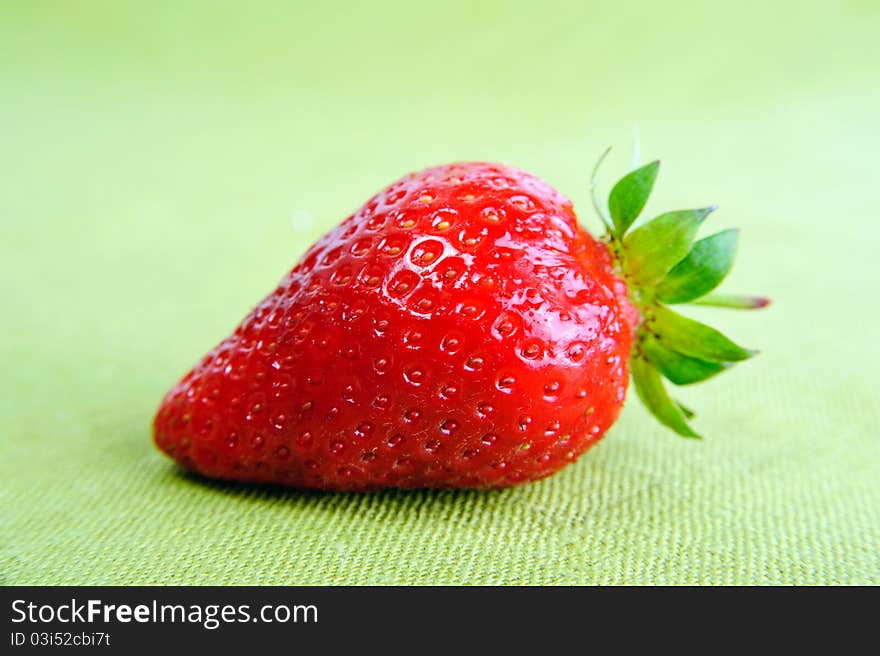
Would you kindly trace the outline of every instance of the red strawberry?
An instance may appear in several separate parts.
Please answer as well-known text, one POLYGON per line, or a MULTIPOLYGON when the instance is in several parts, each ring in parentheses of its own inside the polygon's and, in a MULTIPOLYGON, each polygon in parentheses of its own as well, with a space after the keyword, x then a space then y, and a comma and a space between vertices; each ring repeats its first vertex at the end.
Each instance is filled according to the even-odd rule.
POLYGON ((332 490, 360 490, 384 487, 502 487, 547 476, 569 463, 600 439, 617 418, 627 390, 629 357, 640 396, 660 420, 682 434, 691 435, 683 407, 668 398, 659 375, 681 384, 701 380, 750 355, 712 329, 669 311, 661 301, 747 304, 754 301, 703 296, 721 281, 732 260, 736 234, 728 231, 691 245, 696 229, 709 210, 666 214, 626 234, 648 197, 657 171, 656 162, 625 176, 611 191, 607 241, 597 241, 579 226, 570 201, 539 179, 518 169, 490 163, 459 163, 425 170, 396 181, 313 245, 280 285, 167 394, 154 421, 155 444, 185 467, 210 477, 332 490))

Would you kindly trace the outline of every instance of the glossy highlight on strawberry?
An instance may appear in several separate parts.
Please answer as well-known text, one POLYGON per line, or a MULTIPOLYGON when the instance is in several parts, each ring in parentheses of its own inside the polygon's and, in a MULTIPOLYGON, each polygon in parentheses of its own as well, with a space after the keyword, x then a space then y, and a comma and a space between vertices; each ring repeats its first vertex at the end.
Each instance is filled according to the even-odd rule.
POLYGON ((390 185, 312 246, 276 289, 167 394, 154 421, 155 444, 182 465, 209 477, 332 490, 361 490, 385 487, 502 487, 547 476, 575 459, 603 436, 619 414, 629 378, 627 365, 638 315, 614 269, 609 249, 580 228, 569 200, 536 177, 511 167, 488 163, 458 163, 413 173, 390 185))

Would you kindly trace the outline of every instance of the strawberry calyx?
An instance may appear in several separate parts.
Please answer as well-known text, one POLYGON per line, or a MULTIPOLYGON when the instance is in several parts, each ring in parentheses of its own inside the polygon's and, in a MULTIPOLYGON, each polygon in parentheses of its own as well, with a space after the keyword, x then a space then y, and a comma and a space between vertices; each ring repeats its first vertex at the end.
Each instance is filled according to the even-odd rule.
POLYGON ((757 354, 755 350, 743 348, 714 328, 669 309, 671 305, 698 305, 737 309, 756 309, 766 307, 770 302, 768 298, 715 294, 715 290, 732 268, 738 244, 738 230, 727 229, 696 241, 697 230, 716 207, 667 212, 637 224, 657 178, 660 162, 654 161, 631 171, 613 185, 605 207, 599 200, 596 188, 599 167, 610 149, 600 158, 593 173, 591 188, 594 206, 606 229, 603 239, 612 255, 616 272, 626 283, 630 300, 640 314, 630 359, 631 378, 641 401, 658 421, 684 437, 700 438, 688 422, 695 416, 693 411, 670 396, 663 379, 680 386, 702 382, 757 354))

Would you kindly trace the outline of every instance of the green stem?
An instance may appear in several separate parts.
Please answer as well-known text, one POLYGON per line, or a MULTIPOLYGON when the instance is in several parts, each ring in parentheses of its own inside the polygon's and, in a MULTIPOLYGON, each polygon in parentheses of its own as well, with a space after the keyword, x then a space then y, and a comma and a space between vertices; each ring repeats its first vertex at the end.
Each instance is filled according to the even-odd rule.
POLYGON ((699 305, 737 309, 760 309, 768 306, 771 302, 769 298, 718 294, 708 294, 689 303, 693 305, 699 305))

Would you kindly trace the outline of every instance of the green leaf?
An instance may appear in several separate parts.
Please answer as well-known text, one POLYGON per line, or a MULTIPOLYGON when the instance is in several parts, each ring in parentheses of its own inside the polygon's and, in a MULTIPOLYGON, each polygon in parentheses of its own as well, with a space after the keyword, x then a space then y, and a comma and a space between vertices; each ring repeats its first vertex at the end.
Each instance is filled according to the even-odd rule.
POLYGON ((659 161, 656 160, 627 174, 616 183, 610 193, 608 206, 618 237, 622 237, 639 215, 644 207, 651 192, 659 170, 659 161))
POLYGON ((680 315, 662 306, 654 306, 648 320, 648 329, 658 336, 666 348, 691 357, 712 362, 735 362, 745 360, 757 353, 739 346, 715 329, 692 319, 680 315))
POLYGON ((631 368, 633 380, 637 393, 642 402, 656 419, 683 437, 700 438, 690 427, 683 411, 676 402, 671 399, 664 386, 659 373, 646 359, 639 355, 634 355, 631 361, 631 368))
POLYGON ((665 303, 683 303, 702 297, 719 285, 732 268, 737 248, 739 234, 737 229, 725 230, 700 240, 695 243, 686 257, 673 267, 657 287, 656 292, 658 298, 665 303))
POLYGON ((695 418, 695 412, 691 409, 682 403, 676 400, 676 404, 688 420, 695 418))
POLYGON ((729 295, 709 294, 691 302, 692 304, 735 309, 759 309, 764 308, 771 304, 771 300, 766 297, 756 297, 729 295))
POLYGON ((665 213, 638 227, 625 238, 624 245, 627 257, 626 267, 637 283, 644 286, 651 286, 661 279, 679 262, 687 255, 699 226, 715 208, 711 207, 693 210, 687 210, 665 213))
POLYGON ((724 362, 711 362, 684 355, 668 349, 651 335, 647 334, 642 339, 640 343, 641 350, 648 359, 660 372, 666 378, 676 385, 687 385, 703 381, 726 369, 731 364, 724 362))

